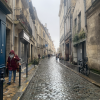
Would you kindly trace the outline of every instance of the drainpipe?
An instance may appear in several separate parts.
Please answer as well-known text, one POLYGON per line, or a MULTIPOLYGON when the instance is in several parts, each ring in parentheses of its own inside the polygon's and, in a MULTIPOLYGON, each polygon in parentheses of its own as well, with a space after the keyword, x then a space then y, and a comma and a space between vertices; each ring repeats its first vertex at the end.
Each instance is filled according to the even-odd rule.
MULTIPOLYGON (((84 14, 85 16, 84 17, 85 17, 85 27, 87 31, 87 18, 86 18, 86 0, 83 0, 84 3, 84 14)), ((87 56, 87 52, 86 52, 86 56, 87 56)), ((83 56, 85 56, 83 55, 83 56)), ((84 47, 83 47, 84 48, 84 47)), ((83 50, 84 51, 84 50, 83 50)), ((83 53, 84 54, 84 53, 83 53)))
MULTIPOLYGON (((12 33, 13 35, 12 40, 13 38, 12 45, 12 50, 14 50, 14 41, 15 33, 15 29, 14 22, 13 22, 12 33)), ((13 21, 16 19, 14 17, 15 13, 15 0, 13 0, 13 21)))
POLYGON ((65 28, 66 28, 65 25, 66 24, 65 20, 66 10, 65 11, 66 7, 65 9, 66 5, 66 0, 64 0, 64 56, 65 54, 65 31, 66 33, 65 28))
POLYGON ((87 29, 87 24, 86 13, 86 0, 82 0, 84 1, 84 9, 85 21, 85 26, 87 29))

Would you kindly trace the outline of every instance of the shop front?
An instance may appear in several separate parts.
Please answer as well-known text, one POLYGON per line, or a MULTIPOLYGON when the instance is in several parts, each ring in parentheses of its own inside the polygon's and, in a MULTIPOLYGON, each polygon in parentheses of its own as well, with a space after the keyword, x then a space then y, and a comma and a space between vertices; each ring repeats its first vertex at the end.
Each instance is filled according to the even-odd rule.
POLYGON ((86 56, 86 41, 81 41, 83 42, 80 42, 76 44, 74 44, 74 48, 72 49, 74 49, 73 60, 78 64, 79 64, 79 60, 83 60, 86 56))
POLYGON ((20 63, 21 61, 22 68, 26 66, 26 64, 28 61, 30 51, 29 48, 30 44, 28 43, 30 43, 30 39, 28 34, 24 31, 22 31, 19 35, 19 54, 18 54, 21 60, 20 63))

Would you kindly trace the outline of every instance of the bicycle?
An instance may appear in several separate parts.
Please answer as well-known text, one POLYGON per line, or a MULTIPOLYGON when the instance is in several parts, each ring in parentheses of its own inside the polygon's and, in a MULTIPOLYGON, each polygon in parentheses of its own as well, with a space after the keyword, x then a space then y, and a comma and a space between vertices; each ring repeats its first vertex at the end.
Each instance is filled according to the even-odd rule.
POLYGON ((84 60, 79 60, 79 66, 80 64, 79 71, 79 72, 87 76, 89 76, 90 72, 90 70, 87 63, 88 59, 89 58, 85 57, 84 60))

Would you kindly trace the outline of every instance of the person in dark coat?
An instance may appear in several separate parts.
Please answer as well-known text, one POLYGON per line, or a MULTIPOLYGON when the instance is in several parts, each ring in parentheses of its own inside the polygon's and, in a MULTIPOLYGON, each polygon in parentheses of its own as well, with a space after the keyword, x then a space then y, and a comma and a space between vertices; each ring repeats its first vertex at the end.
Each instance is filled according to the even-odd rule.
POLYGON ((16 57, 15 58, 15 54, 13 50, 11 50, 9 54, 9 56, 7 62, 7 66, 9 73, 9 82, 6 84, 10 85, 11 83, 12 73, 13 71, 13 81, 15 84, 16 73, 17 65, 16 61, 20 59, 16 57))
POLYGON ((57 53, 56 55, 56 61, 58 58, 57 53))
POLYGON ((38 56, 38 59, 40 59, 40 53, 38 56))

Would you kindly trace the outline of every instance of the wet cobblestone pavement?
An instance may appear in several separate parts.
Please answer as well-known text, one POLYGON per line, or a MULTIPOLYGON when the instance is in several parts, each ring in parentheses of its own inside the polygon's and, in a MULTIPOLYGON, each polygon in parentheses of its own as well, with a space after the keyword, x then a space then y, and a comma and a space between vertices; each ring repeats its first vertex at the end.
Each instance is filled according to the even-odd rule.
POLYGON ((22 100, 100 100, 100 88, 97 87, 91 83, 74 73, 65 67, 61 65, 57 62, 56 63, 55 57, 51 57, 53 58, 47 59, 42 60, 42 61, 37 71, 35 76, 32 79, 26 91, 21 99, 22 100))

